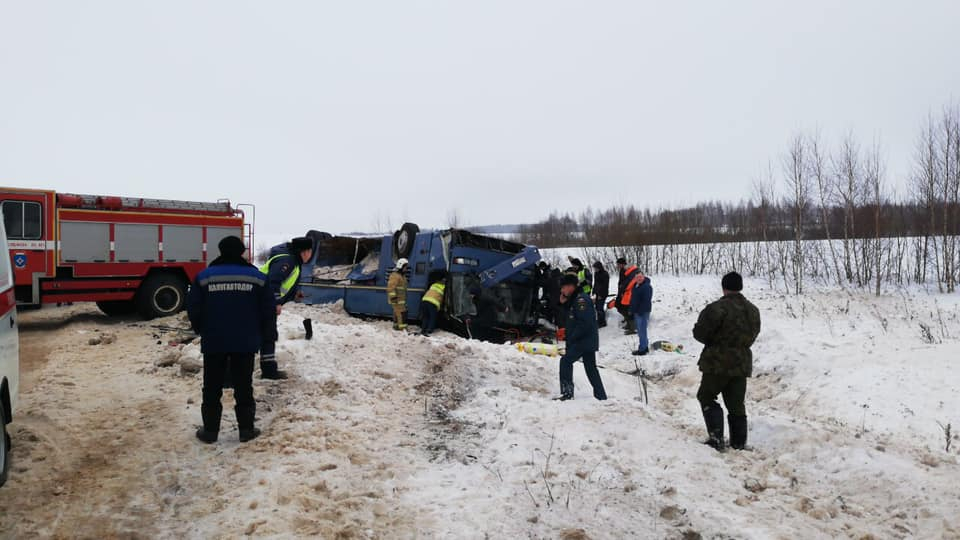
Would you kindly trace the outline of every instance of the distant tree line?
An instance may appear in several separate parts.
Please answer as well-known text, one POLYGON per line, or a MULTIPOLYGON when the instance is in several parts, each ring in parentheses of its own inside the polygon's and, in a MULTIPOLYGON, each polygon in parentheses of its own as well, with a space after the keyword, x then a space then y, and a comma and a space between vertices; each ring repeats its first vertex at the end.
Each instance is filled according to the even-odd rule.
POLYGON ((606 248, 605 253, 638 254, 659 250, 667 260, 648 261, 664 270, 679 272, 739 269, 780 281, 794 293, 802 293, 805 280, 812 277, 846 286, 871 287, 879 294, 882 282, 936 283, 940 291, 953 292, 960 277, 957 246, 960 233, 960 107, 953 105, 927 117, 917 138, 913 168, 904 193, 897 193, 887 180, 881 146, 877 142, 864 146, 850 133, 834 148, 825 148, 818 133, 794 134, 778 163, 753 182, 751 198, 735 203, 716 201, 679 209, 657 209, 620 206, 598 211, 589 209, 577 215, 554 213, 539 223, 522 227, 519 240, 543 248, 571 247, 606 248), (708 253, 724 252, 720 266, 690 264, 708 253), (729 244, 753 244, 745 247, 707 248, 702 245, 729 244))

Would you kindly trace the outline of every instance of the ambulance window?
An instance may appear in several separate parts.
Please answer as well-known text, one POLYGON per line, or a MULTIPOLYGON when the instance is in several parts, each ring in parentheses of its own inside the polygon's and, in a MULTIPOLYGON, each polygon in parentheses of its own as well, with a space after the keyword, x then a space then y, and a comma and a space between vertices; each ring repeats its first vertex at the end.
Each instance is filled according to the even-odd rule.
POLYGON ((16 240, 39 240, 42 236, 42 211, 39 203, 18 201, 4 201, 1 206, 4 217, 4 222, 8 238, 16 240))

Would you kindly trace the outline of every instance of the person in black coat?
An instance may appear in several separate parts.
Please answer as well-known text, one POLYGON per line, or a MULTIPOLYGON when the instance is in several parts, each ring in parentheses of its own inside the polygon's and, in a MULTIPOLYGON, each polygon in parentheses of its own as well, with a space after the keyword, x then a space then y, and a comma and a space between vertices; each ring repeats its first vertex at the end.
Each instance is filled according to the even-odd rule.
POLYGON ((610 277, 600 261, 596 261, 593 265, 594 271, 593 280, 593 294, 597 315, 598 327, 602 328, 606 326, 606 299, 609 294, 609 287, 610 277))
POLYGON ((553 268, 550 273, 549 279, 546 280, 546 294, 549 298, 550 314, 549 320, 555 324, 560 325, 562 321, 559 316, 560 308, 560 284, 563 274, 559 268, 553 268))
POLYGON ((245 249, 242 239, 230 235, 219 242, 220 255, 208 268, 199 273, 189 292, 187 310, 192 327, 201 337, 201 350, 203 354, 203 383, 201 413, 204 426, 195 433, 198 439, 207 444, 217 442, 222 413, 222 391, 229 370, 236 403, 235 410, 241 443, 259 436, 260 431, 254 427, 255 407, 252 383, 255 355, 261 346, 262 340, 272 334, 276 304, 266 276, 242 257, 245 249))

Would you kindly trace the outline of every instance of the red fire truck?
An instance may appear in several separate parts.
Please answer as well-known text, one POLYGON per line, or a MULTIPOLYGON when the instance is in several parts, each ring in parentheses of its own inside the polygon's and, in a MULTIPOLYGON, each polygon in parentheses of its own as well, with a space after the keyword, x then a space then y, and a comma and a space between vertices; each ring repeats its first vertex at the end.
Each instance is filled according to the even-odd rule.
POLYGON ((15 294, 18 304, 35 305, 50 303, 94 301, 108 316, 138 312, 147 318, 171 315, 183 309, 188 285, 217 253, 217 244, 224 236, 235 235, 243 238, 249 249, 253 241, 253 223, 247 223, 241 204, 234 208, 228 201, 209 203, 123 197, 65 194, 52 191, 0 187, 0 205, 9 240, 9 251, 15 278, 15 294))

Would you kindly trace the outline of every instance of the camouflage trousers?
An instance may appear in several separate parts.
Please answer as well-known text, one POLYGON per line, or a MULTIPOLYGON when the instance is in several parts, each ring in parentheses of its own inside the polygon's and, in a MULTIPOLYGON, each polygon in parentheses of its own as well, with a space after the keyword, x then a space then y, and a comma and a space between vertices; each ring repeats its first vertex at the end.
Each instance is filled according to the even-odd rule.
POLYGON ((703 373, 697 396, 701 409, 705 410, 719 406, 716 402, 717 396, 722 394, 724 404, 730 416, 747 416, 744 402, 747 384, 747 377, 729 376, 707 373, 703 373))

